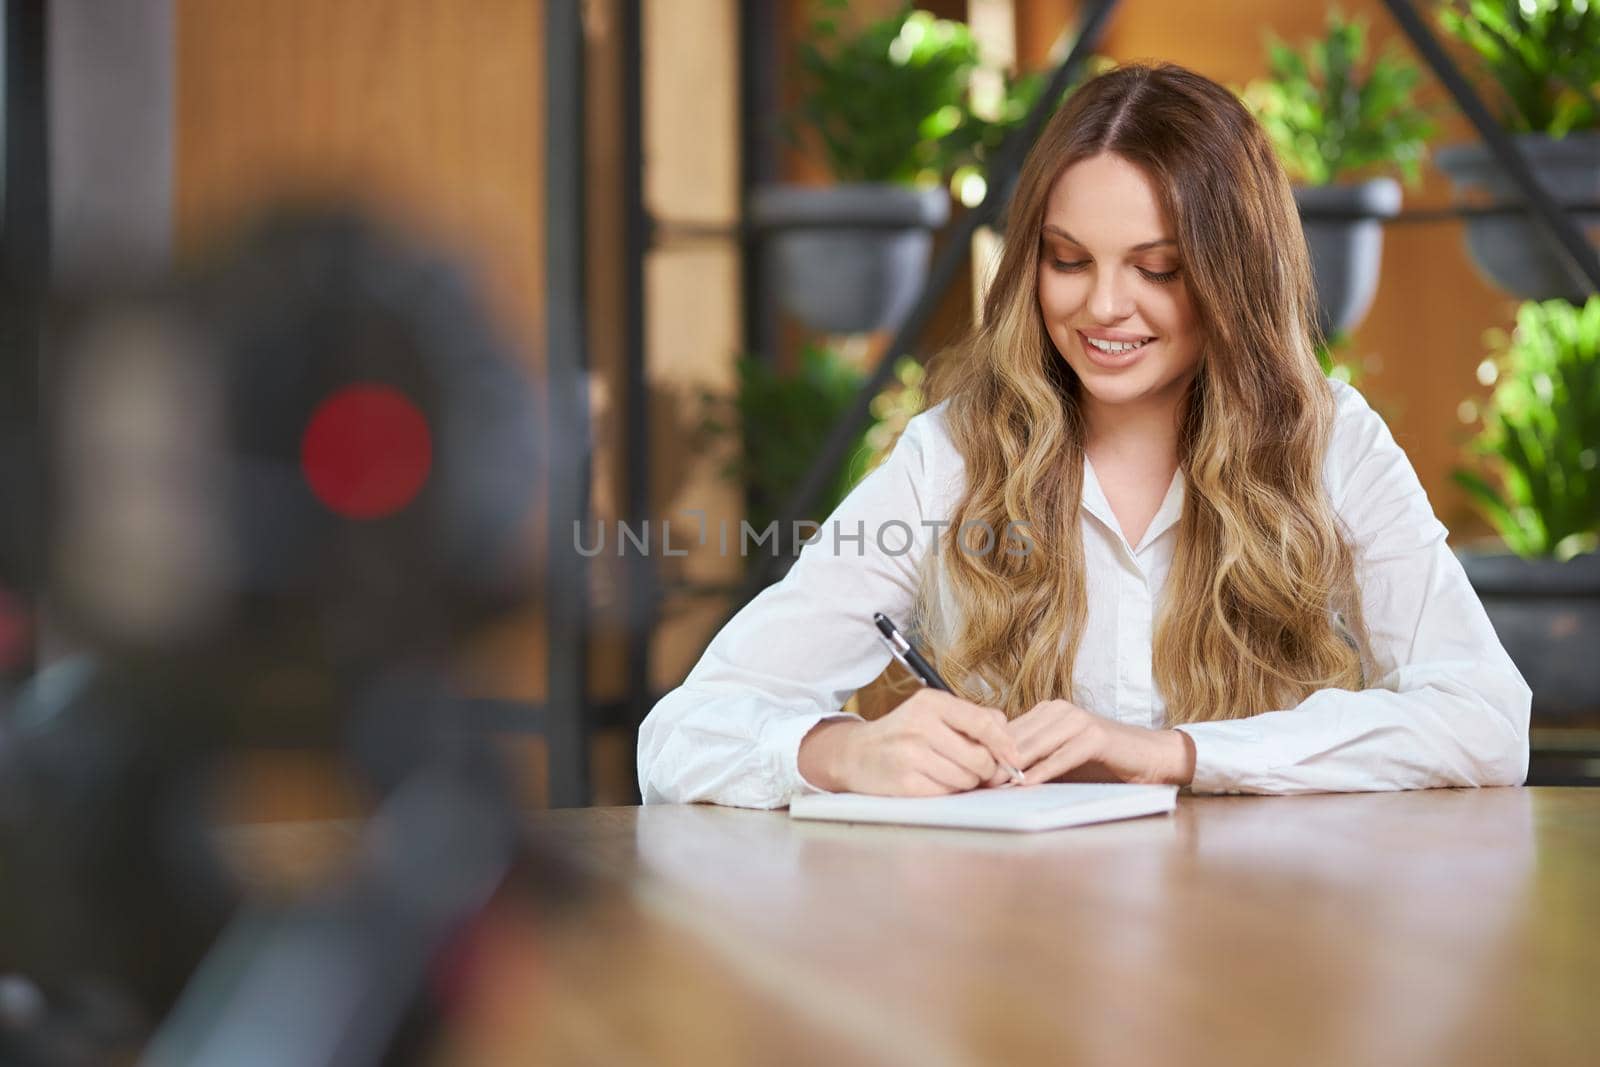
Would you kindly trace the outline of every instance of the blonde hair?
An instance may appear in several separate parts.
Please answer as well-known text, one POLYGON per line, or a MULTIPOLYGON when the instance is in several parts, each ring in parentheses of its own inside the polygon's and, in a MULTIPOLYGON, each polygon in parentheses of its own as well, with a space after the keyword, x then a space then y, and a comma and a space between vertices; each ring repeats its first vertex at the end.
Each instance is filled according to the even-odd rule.
POLYGON ((1016 715, 1049 698, 1077 699, 1071 683, 1087 611, 1079 514, 1086 430, 1077 377, 1049 340, 1036 297, 1041 234, 1049 188, 1067 166, 1106 151, 1141 167, 1158 189, 1176 239, 1202 336, 1200 366, 1180 408, 1178 462, 1187 486, 1176 549, 1154 630, 1153 673, 1171 723, 1236 718, 1293 705, 1319 688, 1361 688, 1365 638, 1351 546, 1326 494, 1320 475, 1334 420, 1334 398, 1316 359, 1311 266, 1289 185, 1258 124, 1226 89, 1179 66, 1121 66, 1083 85, 1048 123, 1022 169, 1008 215, 1006 244, 977 327, 965 343, 934 361, 929 403, 946 400, 949 431, 966 464, 967 485, 920 586, 914 620, 921 638, 958 694, 1016 715), (983 551, 959 538, 968 523, 996 532, 1026 522, 1029 552, 983 551))

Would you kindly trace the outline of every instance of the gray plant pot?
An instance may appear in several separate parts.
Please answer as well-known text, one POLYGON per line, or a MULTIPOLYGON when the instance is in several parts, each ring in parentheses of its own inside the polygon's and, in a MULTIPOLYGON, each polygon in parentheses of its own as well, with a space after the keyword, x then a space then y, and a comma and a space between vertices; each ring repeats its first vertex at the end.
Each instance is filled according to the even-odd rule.
POLYGON ((1501 641, 1533 691, 1533 712, 1543 725, 1600 722, 1600 553, 1587 553, 1564 563, 1549 560, 1525 560, 1503 551, 1487 552, 1464 548, 1456 552, 1501 641))
POLYGON ((862 183, 828 187, 766 186, 753 191, 748 217, 764 240, 764 270, 783 308, 812 329, 828 333, 858 333, 894 327, 910 309, 926 278, 934 231, 949 218, 949 196, 942 188, 918 189, 895 185, 862 183))
POLYGON ((1381 220, 1397 215, 1401 202, 1401 186, 1394 179, 1385 177, 1354 184, 1296 187, 1294 193, 1301 215, 1316 282, 1319 326, 1325 336, 1351 329, 1365 317, 1374 298, 1380 273, 1383 235, 1381 220))
MULTIPOLYGON (((1523 212, 1467 218, 1465 224, 1468 248, 1479 273, 1498 288, 1524 299, 1564 298, 1578 303, 1585 299, 1588 291, 1566 272, 1541 229, 1523 212)), ((1587 131, 1556 140, 1542 134, 1521 134, 1512 138, 1544 186, 1561 205, 1600 202, 1600 133, 1587 131)), ((1485 194, 1495 204, 1515 205, 1524 202, 1520 190, 1501 169, 1484 144, 1475 142, 1444 147, 1435 152, 1436 163, 1451 179, 1459 200, 1467 193, 1485 194)), ((1600 222, 1600 210, 1568 213, 1579 229, 1593 235, 1600 222)))

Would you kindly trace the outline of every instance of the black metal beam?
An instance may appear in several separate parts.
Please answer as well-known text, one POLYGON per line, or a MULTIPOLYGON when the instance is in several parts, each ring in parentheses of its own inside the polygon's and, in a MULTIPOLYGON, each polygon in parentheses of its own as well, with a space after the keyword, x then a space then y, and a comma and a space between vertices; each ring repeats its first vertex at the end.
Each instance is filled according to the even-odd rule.
MULTIPOLYGON (((1403 210, 1396 215, 1376 220, 1385 225, 1425 224, 1443 222, 1455 222, 1469 218, 1521 216, 1526 214, 1526 206, 1521 204, 1489 204, 1485 205, 1456 205, 1444 208, 1403 210)), ((1589 200, 1565 205, 1568 211, 1587 213, 1600 213, 1600 201, 1589 200)))
MULTIPOLYGON (((895 361, 902 353, 921 358, 912 348, 969 254, 972 237, 979 228, 998 219, 1022 163, 1060 99, 1096 47, 1119 0, 1098 0, 1084 11, 1079 36, 1022 123, 1009 134, 986 173, 987 195, 983 201, 960 218, 932 265, 928 279, 917 300, 898 327, 878 366, 859 390, 849 410, 833 426, 801 482, 779 511, 781 529, 790 529, 793 521, 806 515, 838 472, 851 446, 869 421, 871 401, 893 375, 895 361)), ((784 556, 756 556, 728 616, 737 612, 768 584, 784 556)))
POLYGON ((1384 0, 1387 7, 1419 55, 1426 61, 1489 148, 1494 158, 1524 194, 1530 216, 1573 278, 1592 292, 1600 292, 1600 257, 1562 207, 1552 198, 1514 144, 1436 39, 1409 0, 1384 0))
MULTIPOLYGON (((1302 221, 1375 221, 1382 225, 1455 221, 1471 218, 1525 216, 1527 211, 1526 205, 1521 203, 1495 203, 1482 205, 1454 204, 1442 208, 1407 209, 1392 215, 1382 215, 1358 208, 1344 209, 1333 207, 1302 207, 1299 213, 1302 221)), ((1566 210, 1583 213, 1600 213, 1600 201, 1587 200, 1567 203, 1566 210)))
POLYGON ((587 513, 590 434, 588 411, 585 277, 584 144, 584 38, 579 0, 551 0, 545 5, 546 115, 546 216, 547 370, 548 572, 545 577, 548 656, 547 742, 551 806, 559 807, 587 805, 590 796, 587 707, 587 567, 574 542, 574 530, 587 513))
MULTIPOLYGON (((41 579, 43 490, 38 455, 42 322, 51 268, 47 93, 47 6, 44 0, 8 0, 4 6, 4 146, 3 173, 0 177, 0 361, 0 531, 0 582, 25 596, 29 612, 41 579)), ((10 667, 11 679, 0 678, 0 685, 32 673, 31 655, 10 667)))
MULTIPOLYGON (((770 0, 739 5, 741 212, 752 188, 778 179, 778 153, 775 118, 781 110, 779 47, 779 27, 786 5, 770 0)), ((776 301, 763 276, 763 259, 753 231, 742 224, 736 231, 745 242, 742 248, 743 333, 745 352, 770 361, 776 359, 778 341, 776 301)))
MULTIPOLYGON (((624 357, 625 375, 623 405, 627 479, 625 509, 628 524, 640 530, 652 511, 650 416, 647 377, 645 263, 651 228, 644 201, 643 98, 643 2, 627 0, 622 5, 622 79, 624 238, 624 357)), ((626 556, 626 614, 627 708, 625 713, 631 739, 630 751, 637 748, 637 729, 651 707, 651 639, 656 617, 659 584, 654 553, 636 553, 626 556)), ((637 798, 637 782, 630 777, 637 798)))

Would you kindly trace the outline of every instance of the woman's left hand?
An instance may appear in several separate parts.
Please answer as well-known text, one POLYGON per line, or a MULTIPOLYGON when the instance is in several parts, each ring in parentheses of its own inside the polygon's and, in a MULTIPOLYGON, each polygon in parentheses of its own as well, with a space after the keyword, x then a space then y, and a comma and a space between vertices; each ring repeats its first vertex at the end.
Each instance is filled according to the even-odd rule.
POLYGON ((1154 730, 1115 722, 1064 700, 1050 700, 1039 704, 1010 722, 1007 727, 1018 743, 1025 780, 1030 785, 1060 780, 1172 784, 1187 785, 1193 780, 1195 755, 1191 738, 1177 729, 1154 730))

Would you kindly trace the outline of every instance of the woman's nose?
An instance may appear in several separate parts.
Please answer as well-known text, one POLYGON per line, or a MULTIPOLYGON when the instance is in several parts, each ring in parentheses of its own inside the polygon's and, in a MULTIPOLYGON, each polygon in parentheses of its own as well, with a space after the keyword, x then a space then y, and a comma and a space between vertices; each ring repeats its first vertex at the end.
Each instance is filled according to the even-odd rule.
POLYGON ((1089 312, 1098 322, 1107 323, 1119 321, 1130 316, 1133 311, 1131 295, 1123 279, 1119 277, 1121 272, 1114 270, 1103 270, 1096 273, 1089 301, 1089 312))

